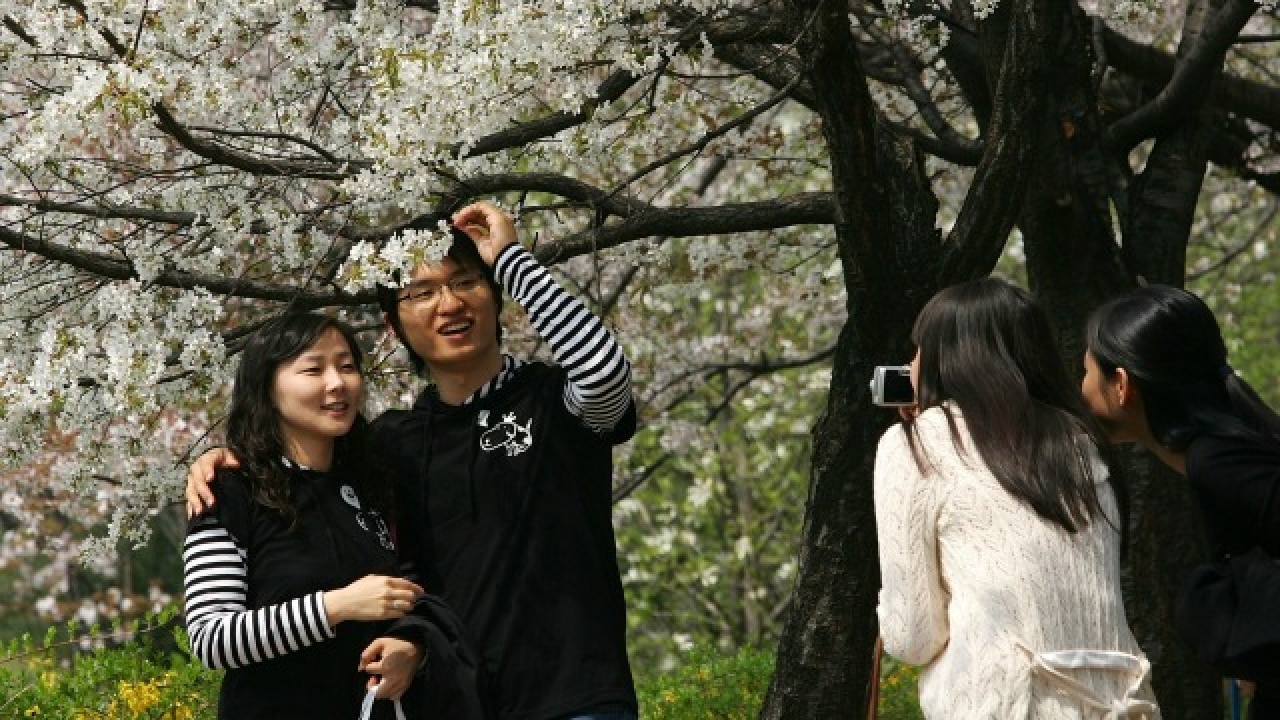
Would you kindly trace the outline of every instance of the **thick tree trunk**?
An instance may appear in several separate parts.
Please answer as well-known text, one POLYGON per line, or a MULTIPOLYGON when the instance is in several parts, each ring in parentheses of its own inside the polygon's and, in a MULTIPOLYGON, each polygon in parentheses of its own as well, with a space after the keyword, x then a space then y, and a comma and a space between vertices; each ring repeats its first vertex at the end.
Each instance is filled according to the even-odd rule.
POLYGON ((1080 332, 1090 311, 1103 300, 1132 285, 1131 273, 1124 266, 1111 221, 1112 200, 1124 194, 1127 175, 1122 166, 1124 159, 1109 157, 1102 144, 1102 123, 1091 79, 1092 61, 1087 46, 1088 19, 1076 10, 1065 19, 1045 97, 1050 108, 1040 128, 1039 150, 1019 226, 1022 230, 1029 284, 1052 318, 1067 364, 1080 375, 1083 351, 1080 332))
POLYGON ((848 318, 838 341, 827 408, 814 431, 813 467, 797 579, 777 653, 777 667, 761 717, 773 720, 859 718, 865 712, 876 628, 874 612, 879 585, 871 480, 877 438, 896 416, 870 405, 867 384, 873 365, 906 362, 910 326, 921 305, 933 293, 940 245, 934 225, 937 204, 910 144, 896 144, 878 122, 849 28, 847 7, 841 2, 795 4, 799 23, 812 19, 812 30, 801 43, 832 163, 833 190, 838 202, 836 232, 848 295, 848 318))
MULTIPOLYGON (((1215 718, 1222 704, 1214 674, 1191 656, 1173 628, 1173 600, 1180 580, 1206 552, 1196 513, 1185 479, 1154 463, 1144 451, 1117 453, 1116 478, 1129 497, 1129 526, 1124 568, 1126 612, 1137 639, 1153 664, 1153 685, 1166 719, 1215 718)), ((1023 226, 1031 284, 1058 326, 1069 364, 1079 372, 1083 350, 1080 331, 1086 314, 1104 299, 1126 286, 1127 277, 1118 281, 1119 268, 1111 256, 1116 246, 1086 231, 1092 222, 1075 201, 1064 205, 1052 201, 1052 196, 1033 191, 1023 226)))
MULTIPOLYGON (((1126 263, 1135 276, 1148 282, 1182 286, 1186 271, 1186 249, 1205 173, 1212 126, 1212 110, 1207 101, 1217 84, 1223 55, 1255 8, 1242 0, 1197 0, 1189 4, 1178 60, 1180 72, 1197 75, 1194 92, 1181 98, 1163 91, 1151 104, 1177 106, 1176 121, 1159 131, 1143 171, 1135 178, 1129 193, 1129 232, 1124 245, 1126 263)), ((1143 453, 1135 450, 1127 459, 1133 499, 1132 543, 1127 566, 1131 586, 1126 598, 1136 632, 1153 661, 1155 686, 1167 718, 1206 718, 1221 707, 1221 694, 1215 671, 1193 658, 1172 627, 1174 597, 1187 572, 1207 555, 1205 535, 1186 480, 1143 453)), ((1178 82, 1177 71, 1169 86, 1178 82)))
POLYGON ((1019 213, 1045 104, 1038 99, 1049 56, 1044 49, 1059 21, 1060 4, 1052 0, 1025 1, 1000 28, 1000 41, 983 43, 1001 58, 987 147, 953 233, 945 245, 934 226, 937 202, 910 144, 897 143, 878 122, 849 27, 845 2, 807 3, 795 2, 796 23, 810 28, 798 43, 828 146, 837 211, 836 233, 848 296, 848 317, 838 343, 827 410, 815 430, 813 469, 797 582, 777 653, 777 669, 761 717, 770 720, 856 718, 864 716, 875 628, 874 613, 879 584, 871 479, 877 439, 894 415, 869 407, 866 383, 873 365, 906 360, 910 328, 917 311, 940 286, 989 273, 1019 213))
MULTIPOLYGON (((1176 142, 1168 142, 1135 188, 1128 185, 1123 158, 1109 157, 1104 147, 1102 126, 1091 84, 1089 58, 1083 51, 1088 21, 1078 16, 1064 27, 1064 41, 1049 99, 1057 110, 1043 129, 1042 154, 1021 221, 1031 288, 1053 317, 1067 363, 1080 377, 1083 348, 1082 330, 1089 312, 1106 299, 1132 286, 1138 273, 1154 279, 1175 272, 1174 283, 1181 279, 1190 209, 1195 207, 1192 176, 1199 172, 1174 150, 1176 142), (1129 209, 1125 258, 1121 256, 1109 215, 1112 201, 1124 212, 1129 209), (1161 192, 1151 184, 1169 184, 1171 192, 1161 192), (1170 203, 1183 205, 1175 212, 1169 209, 1170 203)), ((1127 616, 1137 638, 1153 664, 1153 685, 1166 718, 1209 718, 1221 713, 1220 691, 1212 673, 1192 657, 1173 629, 1173 602, 1179 582, 1206 551, 1186 482, 1142 452, 1117 452, 1117 484, 1128 494, 1130 520, 1124 571, 1127 616)))
POLYGON ((1150 121, 1122 120, 1113 134, 1121 143, 1136 140, 1134 128, 1149 130, 1156 138, 1143 170, 1132 182, 1124 250, 1129 267, 1148 282, 1182 286, 1186 270, 1186 248, 1207 166, 1208 152, 1213 132, 1213 109, 1209 101, 1217 86, 1226 53, 1258 6, 1250 0, 1194 0, 1188 4, 1175 72, 1169 83, 1134 116, 1150 121))
POLYGON ((1144 450, 1127 447, 1119 456, 1118 468, 1130 494, 1130 533, 1124 568, 1126 609, 1134 633, 1152 663, 1153 683, 1165 720, 1196 720, 1221 716, 1222 696, 1216 672, 1193 656, 1174 628, 1174 603, 1179 586, 1192 567, 1208 557, 1205 537, 1187 480, 1161 464, 1144 450))
MULTIPOLYGON (((889 413, 877 419, 869 412, 864 371, 873 361, 858 354, 863 339, 847 324, 838 342, 827 409, 814 430, 813 466, 800 559, 800 569, 777 653, 777 667, 761 717, 774 720, 819 720, 863 717, 871 671, 871 652, 877 632, 874 611, 879 583, 871 484, 871 469, 878 435, 890 421, 889 413)), ((910 323, 905 312, 894 320, 910 323)))

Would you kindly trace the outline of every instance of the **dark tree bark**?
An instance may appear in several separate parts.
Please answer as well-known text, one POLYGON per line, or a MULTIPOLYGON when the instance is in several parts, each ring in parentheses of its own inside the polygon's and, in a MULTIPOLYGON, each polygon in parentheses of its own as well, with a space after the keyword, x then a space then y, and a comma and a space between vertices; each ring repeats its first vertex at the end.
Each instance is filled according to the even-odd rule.
POLYGON ((1128 549, 1124 564, 1126 609, 1131 626, 1153 667, 1153 683, 1164 717, 1170 720, 1195 720, 1221 716, 1222 695, 1216 672, 1192 655, 1173 627, 1174 603, 1180 583, 1194 565, 1207 558, 1207 545, 1188 483, 1141 448, 1128 447, 1118 453, 1117 471, 1131 498, 1128 549))
MULTIPOLYGON (((981 126, 982 155, 955 228, 943 244, 931 226, 935 202, 910 143, 894 141, 892 128, 879 120, 867 94, 866 77, 911 71, 908 63, 886 64, 884 51, 873 60, 849 34, 846 2, 792 1, 780 26, 806 29, 796 45, 800 62, 784 66, 745 46, 718 50, 723 58, 779 88, 801 73, 794 98, 821 116, 832 167, 835 227, 848 293, 848 319, 837 345, 828 405, 814 432, 813 466, 797 583, 777 654, 778 666, 762 718, 859 718, 865 709, 878 582, 870 481, 876 438, 893 419, 868 408, 864 382, 874 364, 896 361, 908 352, 907 331, 919 307, 937 288, 990 272, 1015 222, 1025 236, 1030 284, 1054 317, 1068 367, 1080 368, 1083 320, 1099 302, 1143 278, 1181 284, 1187 237, 1207 154, 1222 135, 1207 135, 1212 83, 1230 39, 1250 14, 1248 0, 1195 2, 1182 49, 1148 102, 1103 116, 1096 91, 1105 63, 1092 54, 1116 45, 1117 40, 1065 0, 1001 3, 997 13, 978 24, 961 12, 945 57, 981 126), (1157 138, 1144 171, 1135 178, 1128 169, 1128 150, 1148 136, 1157 138)), ((1153 684, 1169 718, 1213 717, 1220 705, 1214 676, 1190 657, 1172 630, 1172 601, 1178 579, 1204 552, 1186 485, 1138 453, 1120 453, 1116 479, 1130 487, 1132 518, 1124 579, 1131 626, 1154 665, 1153 684)))
POLYGON ((811 22, 811 30, 799 43, 830 152, 837 219, 835 225, 848 295, 848 319, 838 339, 827 409, 814 430, 813 464, 797 581, 777 652, 777 667, 761 718, 853 718, 865 711, 876 627, 874 613, 879 581, 870 477, 876 442, 894 416, 870 407, 866 381, 874 364, 903 361, 908 351, 908 332, 913 318, 932 291, 939 245, 934 223, 937 204, 911 145, 895 143, 878 121, 848 26, 848 8, 841 2, 793 4, 798 22, 811 22))
MULTIPOLYGON (((1105 162, 1098 140, 1096 121, 1086 116, 1073 118, 1060 127, 1046 127, 1046 152, 1030 194, 1022 222, 1030 286, 1054 319, 1067 364, 1080 376, 1083 347, 1081 329, 1091 309, 1133 283, 1132 276, 1122 264, 1105 211, 1104 183, 1098 180, 1105 162)), ((1212 673, 1189 654, 1174 632, 1172 603, 1179 579, 1205 551, 1203 540, 1195 529, 1195 511, 1184 480, 1140 452, 1119 452, 1116 481, 1129 497, 1129 524, 1123 576, 1128 619, 1137 639, 1153 664, 1153 684, 1166 718, 1212 718, 1221 706, 1220 693, 1212 673)))
POLYGON ((848 317, 837 345, 827 409, 814 431, 814 457, 798 577, 777 654, 777 668, 761 718, 856 718, 865 714, 875 628, 874 612, 879 584, 871 482, 875 450, 880 434, 896 417, 869 407, 866 381, 874 365, 902 361, 909 352, 909 330, 919 309, 941 286, 989 273, 1019 213, 1045 106, 1038 93, 1052 59, 1047 40, 1056 36, 1062 8, 1052 0, 1031 0, 1020 4, 1006 22, 995 24, 999 40, 983 39, 988 53, 1002 59, 990 82, 995 88, 987 144, 956 228, 944 244, 934 226, 937 204, 912 143, 895 137, 876 115, 848 23, 849 8, 842 2, 793 3, 796 24, 810 28, 797 43, 831 159, 836 234, 846 284, 848 317))
MULTIPOLYGON (((1030 285, 1055 320, 1066 360, 1079 376, 1084 347, 1081 330, 1092 307, 1142 280, 1182 285, 1186 246, 1213 130, 1208 103, 1213 83, 1203 82, 1196 94, 1174 99, 1183 106, 1171 119, 1102 118, 1090 78, 1095 59, 1086 51, 1087 21, 1077 14, 1067 26, 1051 94, 1056 116, 1044 126, 1043 153, 1020 226, 1023 231, 1030 285), (1117 147, 1119 137, 1141 122, 1160 129, 1144 170, 1135 178, 1129 177, 1125 145, 1117 147), (1110 214, 1114 206, 1125 242, 1119 246, 1110 214)), ((1180 580, 1207 552, 1194 505, 1185 481, 1141 451, 1117 452, 1116 479, 1129 497, 1129 523, 1124 573, 1127 614, 1137 638, 1153 663, 1153 684, 1166 718, 1205 718, 1221 713, 1221 692, 1213 672, 1190 654, 1173 628, 1173 604, 1180 580)), ((1213 28, 1243 19, 1203 3, 1192 3, 1191 11, 1204 14, 1199 22, 1189 19, 1179 58, 1185 64, 1213 40, 1213 28)), ((1222 63, 1220 55, 1210 61, 1209 81, 1222 63)), ((1172 97, 1166 89, 1158 97, 1172 97)))

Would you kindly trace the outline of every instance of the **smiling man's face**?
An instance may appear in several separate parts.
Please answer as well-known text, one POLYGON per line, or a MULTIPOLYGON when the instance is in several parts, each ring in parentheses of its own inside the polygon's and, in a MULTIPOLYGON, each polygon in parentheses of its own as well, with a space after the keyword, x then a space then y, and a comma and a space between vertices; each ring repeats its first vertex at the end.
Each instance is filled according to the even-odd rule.
POLYGON ((398 313, 405 340, 425 362, 430 372, 456 372, 500 362, 501 352, 497 337, 497 305, 491 287, 484 279, 483 269, 464 266, 452 257, 445 257, 440 263, 418 266, 399 303, 398 313), (429 303, 414 299, 414 295, 425 289, 432 298, 429 303))

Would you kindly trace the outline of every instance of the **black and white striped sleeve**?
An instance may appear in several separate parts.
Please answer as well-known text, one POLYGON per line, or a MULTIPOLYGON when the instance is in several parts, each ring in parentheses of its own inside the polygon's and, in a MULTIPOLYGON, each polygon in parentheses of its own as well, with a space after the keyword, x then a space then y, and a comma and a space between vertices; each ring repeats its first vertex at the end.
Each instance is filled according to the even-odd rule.
POLYGON ((186 624, 193 654, 207 667, 213 669, 237 668, 293 652, 335 636, 324 609, 322 591, 277 604, 253 610, 247 608, 247 551, 240 547, 218 519, 210 516, 203 519, 188 532, 183 549, 186 624))
POLYGON ((495 262, 495 275, 511 297, 525 309, 534 328, 548 344, 557 363, 567 371, 568 378, 564 398, 567 408, 588 427, 598 432, 606 432, 614 428, 626 412, 631 402, 631 367, 620 346, 607 328, 580 300, 564 290, 527 250, 517 243, 502 250, 495 262))

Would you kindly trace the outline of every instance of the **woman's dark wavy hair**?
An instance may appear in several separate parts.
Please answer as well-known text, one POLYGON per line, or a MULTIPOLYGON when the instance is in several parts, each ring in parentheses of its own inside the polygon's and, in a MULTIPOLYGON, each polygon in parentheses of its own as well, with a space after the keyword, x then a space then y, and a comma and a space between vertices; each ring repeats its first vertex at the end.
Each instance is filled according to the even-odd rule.
MULTIPOLYGON (((494 299, 496 316, 500 318, 503 304, 503 292, 494 274, 494 270, 485 263, 471 238, 459 229, 450 226, 449 230, 453 239, 447 255, 461 267, 482 272, 494 299)), ((408 355, 415 373, 421 376, 426 373, 427 367, 424 359, 417 354, 406 339, 399 312, 399 289, 378 284, 376 291, 379 307, 386 316, 397 338, 408 355)), ((498 343, 501 343, 503 330, 500 323, 495 323, 498 343)))
POLYGON ((1213 312, 1197 295, 1177 287, 1153 285, 1134 289, 1094 310, 1086 326, 1085 344, 1104 376, 1113 376, 1118 368, 1124 368, 1139 390, 1151 432, 1160 445, 1181 453, 1201 433, 1233 437, 1271 445, 1280 444, 1280 417, 1260 399, 1255 390, 1229 368, 1226 345, 1213 312))
MULTIPOLYGON (((309 348, 329 329, 337 330, 347 342, 357 367, 361 367, 363 353, 352 329, 337 319, 313 313, 296 313, 273 319, 251 335, 242 351, 234 381, 227 423, 227 445, 240 461, 244 475, 253 483, 255 500, 265 506, 277 510, 293 525, 297 519, 297 509, 293 502, 291 488, 293 475, 284 464, 285 446, 280 415, 271 398, 276 371, 283 364, 297 357, 309 348)), ((391 508, 392 490, 388 474, 379 470, 369 446, 367 423, 362 414, 358 414, 351 431, 336 440, 332 470, 344 472, 344 479, 353 483, 373 506, 385 512, 391 508)))
MULTIPOLYGON (((928 301, 915 322, 912 337, 920 352, 917 398, 921 410, 940 405, 946 414, 956 448, 963 444, 947 401, 959 408, 972 441, 988 468, 1007 492, 1030 506, 1040 516, 1072 533, 1103 515, 1092 464, 1082 440, 1103 448, 1101 429, 1086 407, 1079 389, 1062 363, 1048 317, 1027 292, 998 278, 986 278, 945 288, 928 301)), ((917 463, 923 471, 926 463, 919 446, 918 429, 908 420, 908 438, 917 463)))

